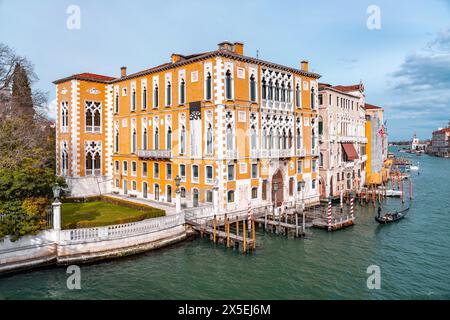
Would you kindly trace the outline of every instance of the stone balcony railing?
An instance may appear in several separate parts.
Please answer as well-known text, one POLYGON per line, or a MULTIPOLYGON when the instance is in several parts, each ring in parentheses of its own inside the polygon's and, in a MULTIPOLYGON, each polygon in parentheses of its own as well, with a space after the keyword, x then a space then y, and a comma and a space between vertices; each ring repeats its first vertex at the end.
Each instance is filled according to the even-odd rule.
POLYGON ((296 155, 300 157, 305 157, 306 155, 306 150, 304 149, 297 149, 296 151, 296 155))
POLYGON ((137 155, 141 158, 152 158, 167 159, 171 158, 171 150, 138 150, 137 155))

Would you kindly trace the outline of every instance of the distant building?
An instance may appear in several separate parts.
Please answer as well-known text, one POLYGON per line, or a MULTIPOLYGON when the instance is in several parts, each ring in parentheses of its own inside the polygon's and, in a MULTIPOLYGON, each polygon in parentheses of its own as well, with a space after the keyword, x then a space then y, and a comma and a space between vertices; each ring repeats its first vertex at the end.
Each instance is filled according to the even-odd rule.
POLYGON ((428 144, 426 141, 420 141, 417 137, 415 133, 411 142, 411 151, 416 152, 426 152, 428 144))
POLYGON ((319 84, 319 130, 320 152, 319 160, 320 174, 320 194, 322 199, 330 195, 334 197, 339 196, 340 191, 356 190, 365 185, 366 149, 367 138, 365 136, 364 88, 362 84, 347 86, 332 86, 328 84, 319 84))
POLYGON ((449 122, 448 127, 434 131, 432 134, 432 139, 429 153, 436 156, 441 157, 450 157, 450 120, 449 122))
POLYGON ((380 107, 366 103, 365 102, 366 118, 366 136, 368 140, 367 147, 366 178, 366 184, 370 185, 374 184, 379 185, 386 181, 388 177, 388 172, 384 167, 384 162, 388 156, 388 134, 383 122, 383 116, 384 110, 380 107))

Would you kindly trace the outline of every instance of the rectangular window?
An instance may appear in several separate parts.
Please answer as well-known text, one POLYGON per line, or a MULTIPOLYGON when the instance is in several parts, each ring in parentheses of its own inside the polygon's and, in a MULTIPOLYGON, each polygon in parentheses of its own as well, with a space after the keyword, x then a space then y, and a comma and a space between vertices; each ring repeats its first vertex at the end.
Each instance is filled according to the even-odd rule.
POLYGON ((298 160, 297 163, 297 174, 301 174, 302 172, 302 160, 298 160))
POLYGON ((115 187, 118 188, 120 187, 120 184, 119 179, 116 179, 115 182, 115 187))
POLYGON ((143 177, 147 177, 148 175, 148 166, 147 162, 143 162, 142 165, 142 175, 143 177))
POLYGON ((235 180, 235 167, 232 163, 231 165, 228 165, 228 181, 232 181, 235 180))
POLYGON ((199 179, 199 169, 198 165, 193 165, 192 168, 192 178, 193 182, 194 182, 198 183, 199 179))
POLYGON ((319 105, 322 105, 323 103, 323 96, 324 95, 320 94, 318 96, 319 105))
POLYGON ((131 162, 132 166, 132 173, 131 171, 132 176, 136 176, 137 172, 137 165, 136 161, 133 161, 131 162))
POLYGON ((207 190, 206 193, 206 202, 211 203, 213 202, 213 192, 211 190, 207 190))
POLYGON ((245 163, 240 163, 239 166, 239 173, 242 174, 246 174, 247 172, 247 164, 245 163))
POLYGON ((179 174, 182 181, 185 181, 186 179, 186 166, 184 164, 180 164, 179 168, 180 170, 179 174))
POLYGON ((206 166, 206 180, 206 184, 213 184, 213 167, 211 166, 206 166))
POLYGON ((258 194, 258 190, 255 186, 253 189, 252 187, 251 194, 251 198, 253 199, 257 199, 258 194))
POLYGON ((312 160, 312 171, 315 172, 316 172, 316 164, 317 160, 312 160))
POLYGON ((132 190, 135 191, 137 190, 137 185, 136 181, 132 181, 132 190))
POLYGON ((128 163, 129 162, 125 161, 123 163, 123 174, 126 175, 127 175, 128 167, 128 163))
POLYGON ((166 180, 171 180, 172 178, 172 165, 170 164, 166 164, 166 180))
POLYGON ((255 163, 253 164, 252 165, 251 177, 254 179, 256 179, 258 176, 258 165, 259 164, 255 163))
POLYGON ((120 162, 119 161, 115 161, 115 170, 116 174, 118 174, 120 170, 120 162))
POLYGON ((159 179, 159 163, 154 163, 153 177, 156 179, 159 179))

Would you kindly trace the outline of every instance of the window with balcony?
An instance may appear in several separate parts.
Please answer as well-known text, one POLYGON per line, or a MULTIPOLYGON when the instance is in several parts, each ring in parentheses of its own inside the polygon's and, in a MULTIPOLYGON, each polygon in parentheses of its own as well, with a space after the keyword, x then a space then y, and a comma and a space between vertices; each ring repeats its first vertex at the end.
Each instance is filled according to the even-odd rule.
POLYGON ((250 131, 251 139, 251 148, 252 150, 256 150, 257 148, 257 136, 256 129, 254 125, 253 124, 250 131))
POLYGON ((213 167, 211 166, 206 166, 205 168, 206 172, 205 177, 206 175, 206 179, 205 183, 208 184, 213 184, 213 167))
POLYGON ((230 123, 227 127, 226 132, 226 138, 227 146, 227 150, 233 150, 234 148, 234 143, 233 131, 231 126, 230 123))
POLYGON ((287 85, 287 95, 286 99, 287 98, 286 102, 289 103, 291 102, 291 96, 292 92, 291 85, 289 82, 287 85))
POLYGON ((99 102, 87 101, 85 103, 85 126, 86 132, 93 133, 100 133, 101 129, 101 103, 99 102))
POLYGON ((155 127, 154 134, 154 150, 159 150, 159 131, 158 127, 155 127))
POLYGON ((146 127, 144 127, 142 133, 142 148, 143 150, 147 150, 148 146, 148 132, 146 127))
POLYGON ((168 127, 168 129, 166 135, 166 150, 169 150, 169 152, 172 148, 172 132, 171 127, 168 127))
POLYGON ((235 180, 235 166, 234 164, 230 164, 229 166, 228 164, 228 181, 231 181, 235 180))

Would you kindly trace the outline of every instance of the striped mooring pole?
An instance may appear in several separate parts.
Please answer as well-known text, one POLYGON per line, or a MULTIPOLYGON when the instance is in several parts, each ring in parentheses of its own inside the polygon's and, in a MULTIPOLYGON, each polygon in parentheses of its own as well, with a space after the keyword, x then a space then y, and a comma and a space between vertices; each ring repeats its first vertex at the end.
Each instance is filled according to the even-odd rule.
POLYGON ((354 212, 354 196, 353 192, 351 192, 350 207, 350 213, 353 218, 354 212))
POLYGON ((332 213, 332 198, 330 195, 328 198, 328 231, 331 231, 332 213))
POLYGON ((251 232, 252 218, 252 206, 250 200, 248 203, 248 231, 251 232))

